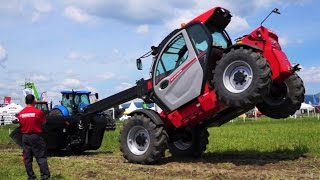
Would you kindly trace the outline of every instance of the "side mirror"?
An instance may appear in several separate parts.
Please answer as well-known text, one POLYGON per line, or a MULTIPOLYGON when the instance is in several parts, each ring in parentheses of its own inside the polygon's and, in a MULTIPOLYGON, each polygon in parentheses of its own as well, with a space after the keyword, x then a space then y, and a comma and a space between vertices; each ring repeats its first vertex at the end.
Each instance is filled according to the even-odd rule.
POLYGON ((95 93, 95 96, 98 101, 99 97, 98 93, 95 93))
POLYGON ((142 62, 140 58, 136 60, 136 65, 138 70, 142 70, 142 62))

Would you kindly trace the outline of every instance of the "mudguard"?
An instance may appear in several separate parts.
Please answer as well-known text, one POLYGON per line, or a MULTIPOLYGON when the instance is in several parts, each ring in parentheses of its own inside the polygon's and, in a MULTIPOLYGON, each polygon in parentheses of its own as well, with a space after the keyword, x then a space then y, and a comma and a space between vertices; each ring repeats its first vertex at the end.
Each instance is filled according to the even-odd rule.
POLYGON ((70 116, 69 115, 69 112, 67 108, 64 106, 60 105, 56 105, 56 107, 55 105, 53 109, 57 109, 61 111, 63 116, 66 117, 70 116))
POLYGON ((241 47, 248 49, 253 49, 259 51, 257 52, 262 52, 263 50, 256 46, 250 44, 244 43, 236 43, 238 44, 234 44, 230 46, 224 50, 224 53, 228 53, 231 49, 239 49, 241 47))
POLYGON ((133 116, 135 114, 142 114, 149 118, 157 125, 163 125, 164 123, 163 121, 158 114, 158 113, 152 110, 146 109, 140 109, 136 110, 130 113, 129 116, 133 116))
POLYGON ((86 107, 90 104, 88 104, 81 102, 78 107, 78 111, 80 112, 84 112, 85 107, 86 107))

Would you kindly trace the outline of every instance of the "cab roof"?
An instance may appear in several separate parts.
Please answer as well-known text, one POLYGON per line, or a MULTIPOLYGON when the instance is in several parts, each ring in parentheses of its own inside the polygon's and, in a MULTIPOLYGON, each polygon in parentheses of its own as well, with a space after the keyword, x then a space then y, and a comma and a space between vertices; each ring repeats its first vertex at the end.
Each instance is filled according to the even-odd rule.
POLYGON ((72 91, 69 90, 65 91, 61 91, 62 94, 73 94, 71 93, 78 94, 91 94, 91 92, 89 91, 72 91))

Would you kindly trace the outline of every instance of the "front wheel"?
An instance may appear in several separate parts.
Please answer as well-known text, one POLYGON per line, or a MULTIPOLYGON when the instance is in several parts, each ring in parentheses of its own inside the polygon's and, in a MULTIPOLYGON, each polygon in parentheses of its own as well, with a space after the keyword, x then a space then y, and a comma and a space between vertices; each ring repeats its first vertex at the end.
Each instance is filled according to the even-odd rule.
POLYGON ((259 100, 260 102, 262 96, 268 92, 271 82, 271 71, 268 63, 264 57, 260 53, 254 52, 250 49, 245 49, 241 47, 240 49, 233 49, 229 52, 224 54, 221 60, 217 61, 216 67, 213 73, 213 78, 212 82, 219 99, 223 101, 227 105, 233 107, 245 107, 254 106, 259 100))
POLYGON ((288 116, 292 115, 300 108, 301 104, 304 100, 305 89, 304 86, 303 82, 300 77, 296 74, 294 74, 291 76, 281 84, 273 84, 271 88, 269 93, 263 97, 263 101, 261 103, 257 104, 257 108, 258 108, 260 112, 269 117, 277 119, 283 118, 287 118, 288 116))
POLYGON ((193 127, 195 128, 181 128, 169 131, 170 142, 169 140, 168 147, 170 152, 173 156, 182 157, 190 157, 188 156, 198 157, 202 155, 202 154, 206 149, 208 142, 209 132, 208 134, 207 128, 197 127, 193 127))
POLYGON ((121 150, 125 159, 132 163, 145 164, 153 164, 160 160, 163 156, 166 148, 166 144, 167 136, 163 126, 161 125, 157 125, 148 118, 143 115, 135 115, 129 118, 125 123, 120 136, 121 150))

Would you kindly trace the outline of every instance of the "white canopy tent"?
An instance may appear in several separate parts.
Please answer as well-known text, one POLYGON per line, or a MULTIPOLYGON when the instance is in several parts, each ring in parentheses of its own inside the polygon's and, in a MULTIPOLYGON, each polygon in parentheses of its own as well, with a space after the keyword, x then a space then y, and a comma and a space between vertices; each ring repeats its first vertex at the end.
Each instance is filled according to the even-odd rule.
POLYGON ((14 115, 20 112, 23 108, 22 106, 14 103, 12 103, 4 107, 0 108, 0 114, 14 114, 14 115))
POLYGON ((125 110, 124 114, 128 115, 129 114, 135 110, 137 109, 137 108, 134 103, 135 102, 131 101, 130 106, 125 110))
POLYGON ((312 106, 312 105, 304 103, 302 103, 300 109, 297 111, 300 111, 301 114, 301 111, 306 111, 309 117, 310 113, 310 112, 314 112, 315 111, 315 107, 312 106))
POLYGON ((0 124, 11 124, 13 120, 18 119, 14 116, 19 113, 23 108, 22 106, 14 103, 12 103, 4 107, 0 108, 0 119, 1 123, 0 124))

